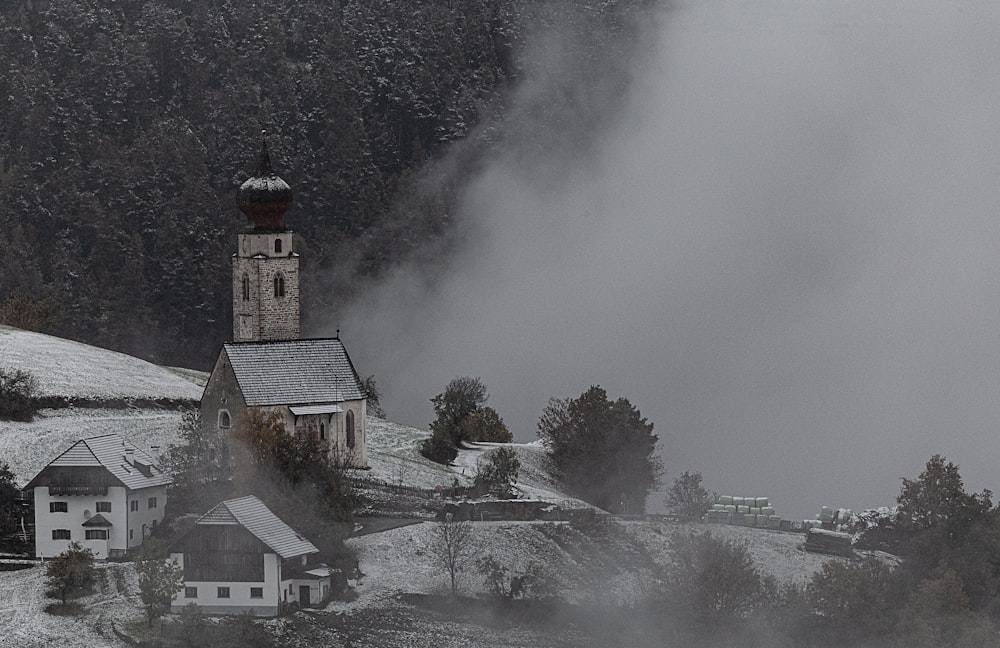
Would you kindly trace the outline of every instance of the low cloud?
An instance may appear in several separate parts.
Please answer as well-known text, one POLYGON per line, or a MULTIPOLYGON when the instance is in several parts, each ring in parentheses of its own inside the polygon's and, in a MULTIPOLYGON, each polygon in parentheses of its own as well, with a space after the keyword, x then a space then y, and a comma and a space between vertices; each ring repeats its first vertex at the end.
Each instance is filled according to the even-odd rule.
POLYGON ((657 426, 668 482, 683 470, 701 471, 708 487, 726 494, 768 496, 786 517, 812 516, 823 505, 859 508, 893 503, 902 476, 915 477, 933 452, 958 462, 971 490, 994 486, 992 448, 1000 419, 1000 143, 995 115, 1000 87, 1000 58, 991 55, 1000 39, 1000 8, 986 2, 741 2, 718 0, 655 10, 633 51, 627 94, 582 93, 571 100, 604 103, 612 113, 585 133, 570 119, 521 109, 551 96, 560 75, 544 75, 524 87, 513 108, 513 144, 463 188, 457 217, 463 243, 442 276, 429 277, 418 266, 406 267, 351 308, 343 332, 361 372, 377 374, 391 418, 423 427, 433 418, 429 401, 455 375, 479 375, 490 388, 491 401, 519 440, 535 439, 535 423, 549 397, 577 396, 593 383, 628 398, 657 426), (525 133, 543 131, 562 145, 539 150, 525 133))

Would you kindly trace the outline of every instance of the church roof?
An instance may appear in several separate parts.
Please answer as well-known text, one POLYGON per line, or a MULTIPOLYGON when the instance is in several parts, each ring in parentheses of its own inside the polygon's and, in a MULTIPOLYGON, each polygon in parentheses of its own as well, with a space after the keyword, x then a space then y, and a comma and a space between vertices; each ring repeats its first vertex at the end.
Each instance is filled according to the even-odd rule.
POLYGON ((197 521, 197 525, 237 525, 242 526, 281 557, 285 559, 318 552, 317 548, 310 542, 301 536, 279 518, 256 496, 251 495, 240 498, 224 501, 217 505, 197 521))
POLYGON ((224 347, 247 406, 261 406, 332 403, 366 398, 366 392, 342 342, 338 339, 318 339, 227 343, 224 347))
POLYGON ((37 485, 44 485, 45 480, 43 476, 49 467, 103 467, 121 484, 131 489, 137 489, 168 484, 172 481, 170 477, 156 466, 152 458, 118 435, 107 435, 79 440, 48 464, 25 488, 31 488, 37 485))

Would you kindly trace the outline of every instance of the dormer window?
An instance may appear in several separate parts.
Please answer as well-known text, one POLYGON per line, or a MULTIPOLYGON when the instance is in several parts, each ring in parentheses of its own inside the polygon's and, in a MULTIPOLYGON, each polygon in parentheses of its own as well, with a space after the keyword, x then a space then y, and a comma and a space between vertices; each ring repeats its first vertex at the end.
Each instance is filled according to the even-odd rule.
POLYGON ((249 301, 250 297, 250 284, 248 275, 244 274, 242 278, 242 297, 243 301, 249 301))
POLYGON ((274 252, 279 255, 282 251, 282 239, 278 238, 276 238, 274 242, 274 252))
POLYGON ((285 284, 283 276, 279 274, 274 277, 274 297, 285 297, 285 284))

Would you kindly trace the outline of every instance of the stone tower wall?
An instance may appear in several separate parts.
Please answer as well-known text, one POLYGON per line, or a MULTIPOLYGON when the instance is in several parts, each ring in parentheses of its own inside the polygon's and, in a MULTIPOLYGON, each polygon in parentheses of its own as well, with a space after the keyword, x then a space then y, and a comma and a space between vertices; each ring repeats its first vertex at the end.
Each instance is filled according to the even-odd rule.
POLYGON ((292 250, 292 234, 287 232, 268 234, 241 234, 239 238, 239 251, 233 258, 233 306, 234 342, 298 339, 300 334, 300 312, 299 257, 292 250), (284 281, 284 296, 276 296, 274 287, 275 277, 280 275, 284 281), (249 279, 249 299, 244 299, 243 276, 249 279), (281 247, 276 253, 276 241, 281 247))

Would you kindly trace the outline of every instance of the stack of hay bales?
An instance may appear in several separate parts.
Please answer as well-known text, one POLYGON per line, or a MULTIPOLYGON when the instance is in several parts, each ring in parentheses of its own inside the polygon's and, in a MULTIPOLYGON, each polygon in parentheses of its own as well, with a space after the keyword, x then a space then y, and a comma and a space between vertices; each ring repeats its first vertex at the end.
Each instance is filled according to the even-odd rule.
POLYGON ((704 521, 708 523, 723 524, 730 524, 761 528, 782 529, 782 521, 773 508, 766 497, 753 497, 721 496, 718 502, 706 513, 704 521))
POLYGON ((836 509, 829 506, 822 506, 820 511, 816 516, 816 520, 803 520, 803 530, 807 532, 811 528, 821 528, 829 530, 838 530, 846 527, 851 524, 854 516, 852 510, 844 508, 836 509))

